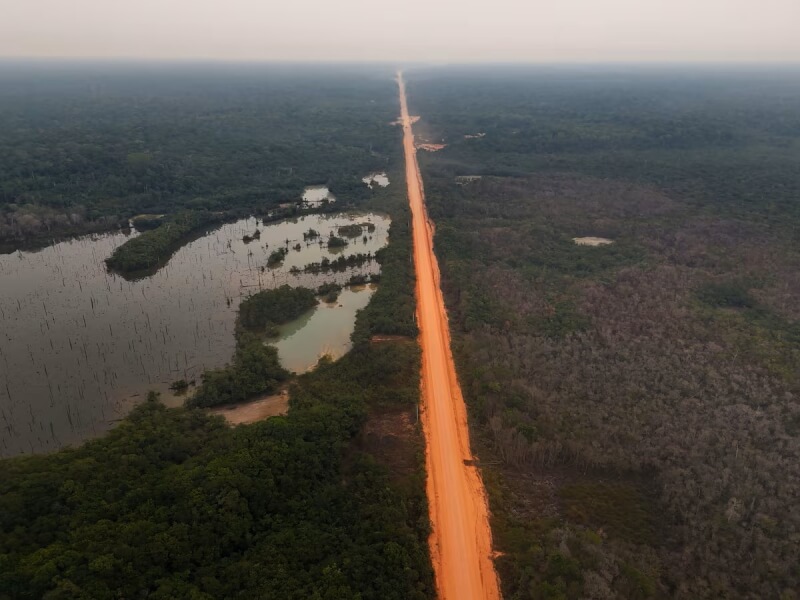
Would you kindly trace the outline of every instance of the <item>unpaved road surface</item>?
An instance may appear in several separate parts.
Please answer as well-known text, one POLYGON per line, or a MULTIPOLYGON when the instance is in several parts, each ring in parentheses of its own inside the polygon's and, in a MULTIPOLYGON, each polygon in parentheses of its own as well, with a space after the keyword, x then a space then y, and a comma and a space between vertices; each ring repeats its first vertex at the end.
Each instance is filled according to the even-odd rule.
POLYGON ((417 278, 417 314, 422 352, 422 417, 426 443, 427 489, 433 530, 430 545, 439 598, 445 600, 500 599, 498 582, 492 559, 492 544, 485 491, 477 467, 467 465, 465 461, 472 461, 465 405, 458 382, 450 347, 449 326, 439 282, 438 264, 433 251, 432 228, 426 214, 422 181, 417 162, 411 119, 409 115, 402 73, 398 77, 408 193, 412 216, 415 266, 417 278))

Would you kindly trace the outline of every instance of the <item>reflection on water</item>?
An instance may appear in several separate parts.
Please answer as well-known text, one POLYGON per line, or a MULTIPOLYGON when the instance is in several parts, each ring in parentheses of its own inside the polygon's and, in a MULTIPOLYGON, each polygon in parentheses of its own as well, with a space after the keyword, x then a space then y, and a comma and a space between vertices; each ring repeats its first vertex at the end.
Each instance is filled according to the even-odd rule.
POLYGON ((285 284, 314 287, 326 281, 346 282, 352 275, 378 272, 375 261, 345 272, 314 275, 289 271, 333 255, 324 244, 330 232, 347 223, 370 221, 376 228, 366 238, 352 239, 344 254, 373 252, 386 244, 390 219, 376 214, 360 215, 306 215, 294 221, 265 225, 252 218, 225 225, 181 248, 163 268, 151 277, 132 282, 107 272, 103 260, 128 237, 121 233, 84 237, 54 245, 37 252, 22 252, 0 256, 0 456, 52 450, 103 433, 151 389, 162 391, 165 399, 170 399, 169 384, 177 379, 198 380, 202 370, 221 366, 230 360, 234 347, 233 331, 237 305, 247 294, 285 284), (268 268, 269 255, 278 248, 289 248, 283 261, 268 268), (320 238, 303 237, 311 228, 320 234, 320 238), (259 239, 247 240, 259 229, 259 239))
POLYGON ((340 357, 351 348, 350 336, 357 311, 367 306, 375 289, 374 285, 347 288, 342 291, 336 302, 329 304, 323 302, 299 319, 281 327, 279 338, 267 342, 277 347, 281 363, 290 370, 300 373, 308 370, 314 366, 323 355, 328 355, 335 359, 340 357))

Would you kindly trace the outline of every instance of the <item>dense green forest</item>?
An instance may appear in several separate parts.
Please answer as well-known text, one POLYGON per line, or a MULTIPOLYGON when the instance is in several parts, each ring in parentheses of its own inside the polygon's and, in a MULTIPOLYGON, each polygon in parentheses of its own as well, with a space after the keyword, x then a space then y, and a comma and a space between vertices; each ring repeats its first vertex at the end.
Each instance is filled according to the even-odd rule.
POLYGON ((136 214, 170 214, 181 209, 257 213, 284 203, 299 201, 305 185, 327 184, 336 196, 365 200, 369 191, 360 179, 372 170, 383 170, 396 149, 396 133, 386 125, 397 117, 391 70, 379 67, 343 67, 333 70, 309 66, 221 65, 50 64, 43 62, 3 62, 0 71, 0 249, 40 243, 61 235, 104 230, 120 225, 136 214))
POLYGON ((464 68, 420 70, 409 74, 410 102, 421 137, 448 147, 420 157, 453 332, 456 357, 490 498, 499 570, 506 599, 607 598, 797 598, 800 474, 800 177, 795 160, 800 152, 800 72, 788 69, 774 71, 510 67, 486 71, 464 68), (573 237, 606 237, 614 243, 595 247, 576 245, 573 237))
MULTIPOLYGON (((405 196, 400 186, 378 191, 368 208, 387 210, 393 217, 389 244, 379 255, 384 277, 370 304, 357 316, 353 350, 337 362, 323 361, 315 370, 291 381, 289 415, 232 429, 198 409, 167 409, 151 397, 108 435, 71 451, 0 461, 0 598, 230 598, 409 599, 435 596, 427 546, 428 522, 420 430, 412 421, 419 394, 419 351, 412 339, 378 344, 371 341, 373 334, 414 334, 414 280, 405 196)), ((281 290, 249 302, 249 308, 270 304, 275 310, 270 322, 286 320, 295 309, 284 302, 296 294, 281 290)))
POLYGON ((330 367, 302 380, 292 392, 292 414, 236 429, 227 428, 220 417, 210 417, 197 410, 167 410, 155 399, 138 406, 126 421, 104 438, 52 456, 17 459, 0 463, 2 553, 0 557, 0 598, 66 598, 98 600, 123 597, 174 598, 396 598, 430 598, 431 578, 424 535, 419 534, 427 510, 421 484, 408 483, 408 491, 388 480, 385 469, 367 453, 356 450, 352 442, 365 420, 367 404, 384 396, 373 382, 376 369, 381 369, 382 385, 395 381, 400 388, 417 367, 413 357, 388 357, 389 349, 330 367))

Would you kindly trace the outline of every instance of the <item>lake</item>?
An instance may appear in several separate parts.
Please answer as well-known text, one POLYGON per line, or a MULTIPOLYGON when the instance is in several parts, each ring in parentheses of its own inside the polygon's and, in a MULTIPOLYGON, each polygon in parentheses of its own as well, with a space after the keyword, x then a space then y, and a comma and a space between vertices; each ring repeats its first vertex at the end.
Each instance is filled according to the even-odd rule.
MULTIPOLYGON (((222 366, 232 358, 235 342, 233 333, 238 302, 251 293, 285 284, 315 287, 330 280, 345 284, 352 275, 369 275, 380 271, 376 261, 335 273, 303 273, 305 265, 360 253, 373 253, 388 242, 389 217, 365 212, 361 214, 307 215, 288 221, 264 225, 252 217, 222 226, 180 248, 164 267, 151 276, 133 282, 107 272, 103 259, 136 232, 87 236, 56 244, 39 251, 0 255, 0 456, 48 451, 79 442, 108 430, 152 389, 157 390, 169 406, 182 402, 167 389, 174 380, 198 380, 203 370, 222 366), (349 239, 346 248, 327 248, 326 240, 341 226, 363 224, 363 235, 349 239), (289 249, 284 260, 271 268, 266 265, 270 254, 280 247, 289 249), (245 243, 258 229, 260 238, 245 243), (320 237, 303 236, 313 229, 320 237)), ((302 371, 314 364, 324 350, 338 355, 347 350, 356 310, 367 303, 372 290, 344 290, 335 307, 323 306, 288 327, 276 344, 290 370, 302 371)))

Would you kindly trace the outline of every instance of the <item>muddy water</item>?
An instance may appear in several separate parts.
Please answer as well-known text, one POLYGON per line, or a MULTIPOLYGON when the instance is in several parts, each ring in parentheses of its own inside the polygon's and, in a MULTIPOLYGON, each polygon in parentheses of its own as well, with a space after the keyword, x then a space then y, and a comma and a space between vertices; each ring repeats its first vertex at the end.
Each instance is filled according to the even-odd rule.
MULTIPOLYGON (((293 274, 290 269, 337 256, 317 240, 303 240, 303 233, 314 228, 325 241, 329 233, 348 223, 370 221, 376 228, 336 253, 345 255, 377 251, 387 242, 389 218, 374 214, 353 215, 307 215, 296 220, 263 226, 251 218, 226 225, 182 247, 156 275, 133 282, 107 272, 103 260, 128 237, 121 233, 79 238, 37 251, 0 256, 0 456, 47 451, 78 442, 107 430, 151 389, 159 390, 170 404, 180 403, 167 389, 175 379, 198 379, 204 369, 218 367, 230 360, 234 347, 233 331, 237 305, 248 294, 287 283, 314 287, 326 281, 346 282, 351 275, 376 273, 380 267, 374 262, 338 274, 293 274), (288 245, 289 252, 284 261, 273 269, 266 266, 271 251, 288 245), (246 244, 242 238, 259 228, 261 238, 246 244)), ((343 304, 340 320, 352 329, 351 310, 343 304)), ((339 336, 329 343, 338 345, 339 336)))
POLYGON ((267 341, 277 347, 281 362, 287 369, 300 373, 308 370, 315 366, 322 356, 327 355, 334 359, 339 358, 351 348, 350 338, 357 311, 367 306, 376 286, 369 285, 348 288, 344 289, 335 303, 322 302, 303 317, 280 328, 280 336, 276 339, 267 341))

